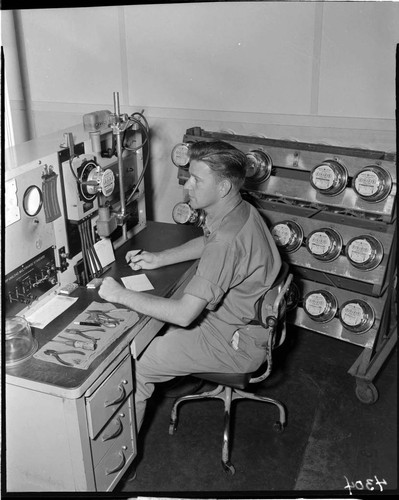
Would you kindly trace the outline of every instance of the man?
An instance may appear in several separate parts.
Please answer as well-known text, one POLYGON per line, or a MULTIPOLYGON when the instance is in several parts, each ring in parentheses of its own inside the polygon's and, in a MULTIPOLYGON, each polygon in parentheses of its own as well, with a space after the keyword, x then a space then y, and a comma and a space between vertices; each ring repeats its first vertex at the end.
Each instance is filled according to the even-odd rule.
POLYGON ((244 183, 247 159, 245 153, 224 142, 194 142, 190 147, 189 178, 184 187, 188 190, 190 206, 196 209, 203 209, 206 214, 206 227, 204 235, 175 248, 156 253, 144 252, 134 257, 132 252, 126 253, 126 260, 134 265, 133 270, 152 269, 188 260, 199 259, 196 273, 186 287, 183 296, 178 299, 158 297, 126 289, 111 278, 105 278, 99 292, 100 296, 107 301, 119 303, 140 313, 154 317, 171 325, 163 336, 156 337, 135 363, 136 385, 135 403, 138 431, 142 424, 147 400, 153 392, 155 383, 169 380, 177 376, 203 372, 245 373, 255 371, 265 359, 265 332, 259 325, 248 325, 256 317, 255 304, 265 291, 272 285, 280 270, 281 260, 275 243, 264 221, 256 209, 241 197, 240 189, 244 183))

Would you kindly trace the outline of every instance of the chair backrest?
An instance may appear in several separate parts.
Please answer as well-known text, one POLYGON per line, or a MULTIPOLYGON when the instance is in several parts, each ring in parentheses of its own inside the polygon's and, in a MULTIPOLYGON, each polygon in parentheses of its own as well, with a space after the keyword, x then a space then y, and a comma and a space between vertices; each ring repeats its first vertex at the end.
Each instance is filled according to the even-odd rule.
POLYGON ((266 359, 267 367, 265 372, 261 375, 250 380, 251 383, 260 382, 269 376, 272 368, 272 350, 283 344, 286 334, 286 323, 285 319, 286 311, 286 297, 289 291, 293 276, 289 271, 289 267, 286 262, 282 262, 282 266, 278 276, 270 289, 262 296, 257 305, 257 320, 266 330, 265 334, 268 336, 266 350, 267 357, 266 359))

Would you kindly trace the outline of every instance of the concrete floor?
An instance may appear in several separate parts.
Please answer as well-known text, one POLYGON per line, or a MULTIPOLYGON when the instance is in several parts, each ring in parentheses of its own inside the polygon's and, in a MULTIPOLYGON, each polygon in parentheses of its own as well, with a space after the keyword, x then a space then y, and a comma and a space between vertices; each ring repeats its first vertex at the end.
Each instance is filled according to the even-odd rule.
POLYGON ((359 347, 315 333, 290 327, 285 345, 276 352, 273 375, 256 388, 259 394, 275 397, 284 403, 288 412, 288 424, 283 433, 277 433, 272 429, 277 417, 277 409, 273 406, 251 401, 239 401, 235 406, 233 425, 233 442, 231 460, 237 469, 234 477, 225 473, 220 464, 223 422, 223 404, 218 400, 205 400, 186 403, 180 407, 178 431, 171 437, 168 432, 170 410, 174 400, 165 388, 157 390, 149 405, 146 421, 139 439, 139 454, 136 461, 137 479, 128 483, 128 472, 115 491, 124 496, 198 496, 226 497, 301 496, 335 492, 346 497, 381 492, 394 494, 397 488, 397 361, 395 349, 374 381, 379 393, 377 403, 367 405, 359 401, 355 393, 355 380, 347 371, 363 350, 359 347), (355 486, 350 493, 348 484, 355 486))

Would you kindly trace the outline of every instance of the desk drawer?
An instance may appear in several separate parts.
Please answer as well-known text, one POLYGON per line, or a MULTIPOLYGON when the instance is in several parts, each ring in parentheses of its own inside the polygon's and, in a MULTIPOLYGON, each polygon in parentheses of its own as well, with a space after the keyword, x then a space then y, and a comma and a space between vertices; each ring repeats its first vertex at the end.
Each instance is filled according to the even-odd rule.
POLYGON ((108 421, 126 399, 133 389, 133 381, 131 356, 128 356, 114 371, 92 395, 86 399, 87 416, 88 420, 89 432, 90 437, 94 439, 102 428, 106 425, 108 421))
POLYGON ((107 424, 101 431, 94 440, 91 440, 91 444, 93 463, 95 468, 97 465, 110 448, 113 447, 116 442, 120 442, 121 447, 130 435, 134 440, 135 436, 135 429, 134 408, 133 395, 130 395, 124 404, 117 411, 107 424))

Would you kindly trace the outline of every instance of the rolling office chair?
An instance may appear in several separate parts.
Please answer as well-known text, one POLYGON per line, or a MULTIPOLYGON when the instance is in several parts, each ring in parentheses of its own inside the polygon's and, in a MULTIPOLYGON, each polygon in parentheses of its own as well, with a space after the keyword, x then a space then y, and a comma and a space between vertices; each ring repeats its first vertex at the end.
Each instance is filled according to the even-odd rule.
POLYGON ((173 435, 177 428, 177 409, 182 402, 208 398, 215 398, 223 400, 225 408, 224 419, 224 428, 222 454, 222 465, 225 471, 233 475, 236 471, 229 459, 230 455, 229 444, 231 403, 237 399, 250 399, 276 405, 279 411, 279 420, 274 423, 274 430, 282 432, 286 424, 286 413, 283 404, 277 400, 243 391, 252 383, 257 383, 263 381, 270 375, 272 368, 272 351, 284 342, 286 334, 285 316, 286 310, 286 299, 293 276, 289 272, 289 267, 284 261, 281 270, 272 287, 259 300, 257 310, 257 321, 265 328, 265 335, 268 335, 266 349, 267 355, 266 362, 261 366, 265 368, 260 376, 254 376, 256 373, 197 373, 192 375, 198 378, 219 384, 214 390, 196 394, 187 395, 176 399, 172 409, 169 430, 169 434, 173 435))

